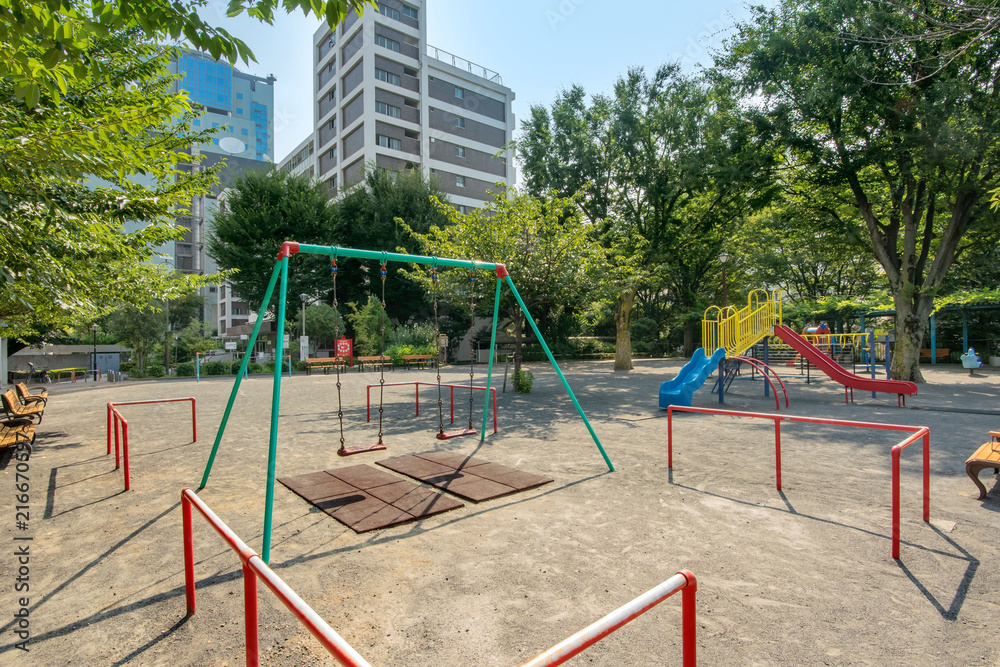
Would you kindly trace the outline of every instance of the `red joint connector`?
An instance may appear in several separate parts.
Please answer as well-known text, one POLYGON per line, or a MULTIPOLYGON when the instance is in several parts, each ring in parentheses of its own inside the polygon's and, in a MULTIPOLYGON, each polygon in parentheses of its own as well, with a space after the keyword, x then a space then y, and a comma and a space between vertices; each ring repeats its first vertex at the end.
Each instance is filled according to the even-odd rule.
POLYGON ((299 243, 292 241, 285 241, 282 245, 278 255, 278 260, 288 257, 292 254, 297 254, 299 251, 299 243))
POLYGON ((680 570, 676 573, 683 575, 687 581, 687 586, 685 587, 693 592, 697 591, 697 580, 694 574, 689 570, 680 570))
POLYGON ((501 280, 509 275, 504 264, 500 263, 496 263, 496 271, 497 279, 501 280))

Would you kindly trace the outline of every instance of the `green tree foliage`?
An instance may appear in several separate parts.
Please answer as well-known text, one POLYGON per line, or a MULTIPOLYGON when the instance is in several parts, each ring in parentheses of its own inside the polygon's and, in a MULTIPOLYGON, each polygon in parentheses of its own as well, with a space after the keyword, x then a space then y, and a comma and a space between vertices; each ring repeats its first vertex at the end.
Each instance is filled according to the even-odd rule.
MULTIPOLYGON (((425 254, 444 257, 469 258, 504 264, 518 290, 543 332, 565 311, 579 307, 581 301, 587 298, 593 287, 588 277, 601 255, 600 247, 590 236, 590 229, 580 221, 579 208, 573 200, 550 195, 537 197, 521 191, 511 192, 500 190, 483 207, 463 215, 450 206, 440 205, 450 224, 445 227, 433 226, 427 234, 416 234, 425 254)), ((508 290, 504 290, 500 305, 502 318, 511 321, 515 338, 515 369, 519 369, 526 321, 523 313, 508 290)), ((441 286, 456 300, 469 298, 469 279, 465 272, 442 272, 441 286)), ((490 293, 493 281, 480 278, 476 281, 477 301, 492 301, 490 293)), ((426 271, 420 268, 412 274, 426 281, 426 271)))
MULTIPOLYGON (((943 34, 887 43, 880 39, 887 34, 910 35, 924 32, 921 19, 896 5, 845 0, 824 1, 786 0, 774 9, 754 8, 751 20, 742 24, 717 65, 742 82, 743 93, 759 101, 752 109, 762 132, 773 135, 805 187, 837 187, 848 194, 865 224, 872 254, 884 270, 896 311, 897 346, 892 368, 892 378, 922 381, 917 362, 935 299, 955 259, 966 250, 970 231, 997 224, 988 207, 988 193, 1000 180, 1000 147, 994 139, 1000 131, 1000 106, 995 77, 1000 46, 994 40, 978 41, 963 51, 963 40, 979 40, 967 34, 943 34)), ((938 19, 947 19, 945 3, 926 3, 922 11, 938 19)))
MULTIPOLYGON (((433 225, 447 225, 447 218, 433 202, 433 198, 448 201, 434 182, 427 181, 419 170, 396 172, 370 167, 363 182, 349 191, 337 202, 338 220, 337 244, 346 247, 393 252, 415 252, 419 246, 413 235, 427 232, 433 225), (406 227, 397 224, 397 220, 405 221, 406 227)), ((422 286, 391 267, 386 286, 386 309, 392 318, 403 323, 416 315, 427 315, 427 307, 422 286)), ((369 277, 379 275, 379 265, 377 261, 349 259, 337 262, 342 267, 338 277, 339 301, 364 302, 371 286, 376 287, 369 277)))
POLYGON ((615 304, 616 369, 631 369, 630 317, 639 290, 645 287, 657 292, 669 288, 674 306, 686 310, 697 306, 705 281, 727 234, 740 217, 770 201, 773 189, 770 173, 773 157, 740 114, 726 78, 698 79, 682 75, 677 66, 667 65, 649 76, 641 69, 633 69, 616 82, 612 96, 597 95, 588 106, 584 90, 577 86, 560 94, 549 110, 534 106, 519 145, 529 193, 553 187, 561 196, 581 194, 580 207, 600 231, 602 244, 608 251, 605 288, 615 304))
MULTIPOLYGON (((305 307, 305 331, 310 340, 310 344, 316 348, 333 349, 335 340, 339 337, 346 335, 346 327, 340 314, 333 306, 322 304, 305 307)), ((302 331, 301 313, 299 319, 289 329, 293 331, 302 331)))
POLYGON ((157 358, 162 350, 160 346, 164 339, 165 325, 163 314, 154 308, 139 308, 131 305, 121 308, 109 317, 106 324, 108 332, 122 345, 128 347, 132 350, 134 362, 140 376, 146 375, 152 361, 157 358))
MULTIPOLYGON (((335 209, 328 203, 326 187, 304 175, 296 176, 279 170, 245 172, 233 184, 224 201, 213 217, 213 230, 208 239, 207 252, 217 263, 220 268, 237 272, 229 279, 233 292, 255 310, 260 307, 282 243, 289 240, 318 245, 333 245, 336 240, 335 209)), ((318 295, 331 287, 329 258, 318 255, 302 255, 289 262, 287 293, 289 313, 301 308, 300 294, 318 295)))
POLYGON ((381 354, 389 347, 392 326, 378 297, 371 295, 362 307, 356 308, 353 303, 349 304, 352 312, 347 314, 347 318, 353 326, 355 354, 361 356, 375 356, 381 354))
MULTIPOLYGON (((205 135, 185 130, 191 111, 184 96, 168 94, 165 51, 142 41, 133 30, 91 39, 85 60, 94 65, 82 78, 69 79, 58 100, 43 90, 33 110, 17 101, 16 83, 9 77, 0 78, 0 226, 0 316, 8 325, 7 336, 24 338, 95 318, 122 303, 144 308, 151 298, 184 294, 209 279, 186 276, 178 278, 147 262, 154 257, 154 248, 181 235, 172 218, 213 181, 212 173, 193 174, 181 167, 192 159, 184 152, 191 143, 208 140, 205 135)), ((0 41, 0 49, 11 45, 0 41)))
MULTIPOLYGON (((34 108, 49 98, 58 102, 60 97, 70 95, 79 83, 95 77, 101 79, 107 74, 106 63, 91 58, 93 46, 118 31, 140 31, 143 39, 150 42, 184 39, 195 48, 235 63, 239 58, 246 62, 254 57, 247 45, 224 30, 206 23, 197 12, 208 4, 206 0, 144 0, 140 2, 121 0, 87 2, 83 0, 48 0, 44 1, 0 0, 0 40, 5 54, 0 61, 0 77, 11 84, 16 100, 23 100, 27 107, 34 108)), ((299 8, 307 15, 325 16, 331 26, 339 24, 351 9, 360 12, 376 4, 368 0, 283 0, 281 4, 287 12, 299 8)), ((246 11, 248 15, 268 24, 272 23, 278 0, 229 0, 228 16, 237 16, 246 11)))

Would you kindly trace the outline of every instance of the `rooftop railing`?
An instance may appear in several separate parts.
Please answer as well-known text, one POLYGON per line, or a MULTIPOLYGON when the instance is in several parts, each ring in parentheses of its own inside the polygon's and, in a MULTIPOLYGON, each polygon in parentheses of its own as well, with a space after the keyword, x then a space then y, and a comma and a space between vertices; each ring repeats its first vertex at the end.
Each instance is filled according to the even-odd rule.
POLYGON ((428 45, 426 51, 428 56, 485 79, 491 82, 503 85, 502 79, 499 73, 479 65, 439 48, 428 45))

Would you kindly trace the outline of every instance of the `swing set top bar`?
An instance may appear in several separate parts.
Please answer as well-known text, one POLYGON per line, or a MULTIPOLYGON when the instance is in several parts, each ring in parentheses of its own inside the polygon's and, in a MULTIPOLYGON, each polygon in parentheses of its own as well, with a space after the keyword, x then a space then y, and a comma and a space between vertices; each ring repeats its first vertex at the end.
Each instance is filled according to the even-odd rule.
POLYGON ((323 246, 304 244, 292 241, 284 242, 278 255, 279 259, 298 253, 307 254, 324 254, 336 258, 355 258, 376 260, 385 262, 390 261, 406 262, 436 266, 472 269, 492 270, 497 272, 497 277, 501 279, 508 275, 504 264, 476 261, 432 257, 376 251, 354 249, 335 246, 323 246))

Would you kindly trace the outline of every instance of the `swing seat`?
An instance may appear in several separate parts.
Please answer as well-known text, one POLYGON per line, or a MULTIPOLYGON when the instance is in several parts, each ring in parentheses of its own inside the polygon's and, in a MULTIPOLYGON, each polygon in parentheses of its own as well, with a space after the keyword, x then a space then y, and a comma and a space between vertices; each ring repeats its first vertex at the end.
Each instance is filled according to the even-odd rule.
POLYGON ((464 429, 459 431, 439 432, 435 437, 439 440, 446 440, 454 438, 477 434, 478 431, 471 429, 464 429))
POLYGON ((386 444, 374 443, 369 445, 355 446, 343 446, 337 451, 338 455, 344 457, 367 452, 386 450, 387 448, 386 444))

